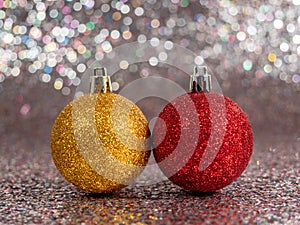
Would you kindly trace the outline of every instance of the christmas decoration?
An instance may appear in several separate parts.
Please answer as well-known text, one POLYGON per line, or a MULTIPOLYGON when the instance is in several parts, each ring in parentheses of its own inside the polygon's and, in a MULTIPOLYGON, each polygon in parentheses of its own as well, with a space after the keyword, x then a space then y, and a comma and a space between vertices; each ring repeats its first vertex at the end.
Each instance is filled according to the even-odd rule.
POLYGON ((207 67, 196 67, 193 76, 191 76, 191 93, 185 94, 175 99, 166 106, 161 112, 153 130, 154 156, 164 174, 175 184, 187 190, 198 192, 212 192, 222 188, 228 185, 241 175, 249 162, 253 146, 253 138, 251 126, 246 115, 238 105, 230 99, 218 93, 210 92, 211 86, 210 76, 207 72, 207 67))
MULTIPOLYGON (((244 88, 253 87, 260 87, 262 82, 272 83, 267 77, 284 82, 300 91, 300 75, 297 70, 300 65, 300 56, 299 51, 300 36, 297 32, 300 28, 298 8, 300 4, 298 0, 282 1, 259 1, 255 0, 245 1, 189 1, 185 0, 163 1, 106 1, 84 0, 80 1, 62 0, 32 1, 24 0, 2 1, 0 3, 0 26, 1 30, 0 41, 0 84, 8 82, 13 79, 17 84, 21 83, 21 87, 37 85, 41 82, 51 84, 52 88, 60 92, 64 95, 70 95, 72 88, 80 83, 82 76, 91 61, 102 61, 105 54, 110 52, 118 46, 134 42, 142 44, 147 40, 151 40, 151 44, 166 42, 163 48, 159 48, 161 55, 150 60, 153 64, 171 57, 169 53, 172 46, 178 44, 189 49, 204 49, 195 54, 194 61, 200 64, 207 60, 214 64, 216 70, 223 75, 219 78, 226 82, 230 82, 232 71, 237 75, 248 74, 243 81, 244 88)), ((142 50, 138 48, 131 51, 132 57, 140 56, 142 50)), ((144 75, 151 68, 144 66, 139 70, 144 75)), ((181 58, 183 62, 191 62, 190 58, 181 58)), ((118 80, 119 86, 123 87, 124 80, 118 80)), ((116 60, 115 54, 110 54, 110 59, 116 60)), ((134 65, 130 71, 134 74, 136 70, 134 65)), ((3 86, 3 90, 9 92, 7 88, 3 86)), ((252 96, 257 97, 256 93, 252 96)))
POLYGON ((51 137, 51 146, 53 159, 56 166, 62 175, 67 180, 79 188, 86 191, 96 193, 107 193, 116 191, 133 182, 147 164, 150 154, 147 150, 147 138, 150 133, 146 119, 138 107, 133 103, 127 99, 119 95, 110 92, 111 88, 110 77, 106 75, 106 70, 103 68, 97 68, 92 78, 91 87, 91 93, 78 98, 67 105, 58 116, 53 127, 51 137))

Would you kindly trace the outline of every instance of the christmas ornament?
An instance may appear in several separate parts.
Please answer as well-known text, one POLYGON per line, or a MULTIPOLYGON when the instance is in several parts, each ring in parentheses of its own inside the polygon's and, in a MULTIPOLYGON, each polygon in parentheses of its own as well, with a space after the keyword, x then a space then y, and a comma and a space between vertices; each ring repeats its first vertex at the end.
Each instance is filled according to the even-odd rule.
POLYGON ((108 193, 116 191, 132 183, 142 171, 149 159, 150 153, 147 149, 147 139, 150 133, 146 118, 137 106, 129 100, 119 95, 111 93, 111 81, 104 68, 96 68, 95 73, 91 80, 91 93, 80 97, 74 100, 63 109, 57 118, 54 124, 51 135, 51 143, 52 155, 55 165, 62 175, 67 180, 79 188, 86 191, 96 193, 108 193))
POLYGON ((251 157, 253 145, 253 136, 251 126, 248 120, 247 116, 239 106, 229 98, 217 93, 210 92, 211 88, 211 78, 207 71, 207 67, 195 67, 195 71, 191 78, 191 93, 185 94, 175 99, 166 106, 161 112, 153 129, 154 156, 160 168, 167 177, 175 184, 187 190, 198 192, 212 192, 222 188, 228 185, 241 175, 245 169, 251 157))

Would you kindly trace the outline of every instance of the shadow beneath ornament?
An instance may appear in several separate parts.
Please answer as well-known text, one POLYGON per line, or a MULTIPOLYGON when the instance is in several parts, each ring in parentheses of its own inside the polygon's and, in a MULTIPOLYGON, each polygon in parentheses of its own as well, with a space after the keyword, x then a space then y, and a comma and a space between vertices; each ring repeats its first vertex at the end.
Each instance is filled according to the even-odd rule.
POLYGON ((118 194, 118 192, 112 193, 92 193, 86 192, 79 190, 79 191, 83 193, 83 195, 82 193, 83 197, 92 198, 115 198, 119 197, 118 194))
POLYGON ((199 192, 184 190, 182 190, 182 192, 187 194, 188 195, 196 197, 204 198, 208 197, 212 197, 216 195, 221 194, 220 191, 208 192, 199 192))
POLYGON ((135 201, 136 200, 141 200, 160 201, 163 199, 168 200, 172 200, 176 199, 177 202, 191 198, 213 198, 217 196, 220 197, 223 195, 220 191, 203 193, 188 191, 181 188, 175 185, 168 181, 166 181, 155 185, 143 186, 133 186, 127 187, 117 192, 113 193, 99 193, 101 194, 93 193, 88 193, 81 191, 83 198, 98 199, 115 199, 131 200, 135 201))

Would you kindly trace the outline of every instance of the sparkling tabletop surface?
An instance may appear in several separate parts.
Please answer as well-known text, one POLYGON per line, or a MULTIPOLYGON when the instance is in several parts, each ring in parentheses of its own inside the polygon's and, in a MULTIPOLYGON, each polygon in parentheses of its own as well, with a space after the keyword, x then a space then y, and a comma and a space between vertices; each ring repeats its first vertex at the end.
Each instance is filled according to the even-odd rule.
POLYGON ((239 179, 229 186, 217 192, 208 194, 196 194, 185 191, 167 181, 151 185, 133 185, 111 195, 98 195, 82 192, 66 182, 58 173, 53 163, 47 146, 38 146, 31 148, 23 142, 18 140, 8 143, 2 141, 1 150, 1 177, 0 194, 1 198, 0 209, 0 224, 221 224, 300 224, 299 157, 300 139, 280 137, 280 142, 270 144, 260 143, 255 144, 253 157, 247 169, 239 179))

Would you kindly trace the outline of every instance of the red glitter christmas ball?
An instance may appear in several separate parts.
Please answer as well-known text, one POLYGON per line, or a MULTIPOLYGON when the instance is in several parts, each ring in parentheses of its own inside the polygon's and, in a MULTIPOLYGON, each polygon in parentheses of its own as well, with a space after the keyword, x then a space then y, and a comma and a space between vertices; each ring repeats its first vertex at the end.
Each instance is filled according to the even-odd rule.
POLYGON ((187 190, 198 192, 212 192, 227 186, 240 176, 247 166, 252 153, 253 143, 253 133, 249 122, 247 116, 239 106, 229 98, 217 93, 208 92, 210 93, 198 92, 183 95, 175 99, 166 106, 159 115, 153 130, 154 156, 162 172, 175 184, 187 190))

